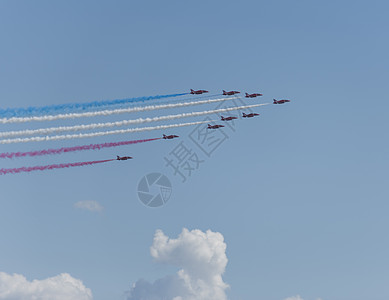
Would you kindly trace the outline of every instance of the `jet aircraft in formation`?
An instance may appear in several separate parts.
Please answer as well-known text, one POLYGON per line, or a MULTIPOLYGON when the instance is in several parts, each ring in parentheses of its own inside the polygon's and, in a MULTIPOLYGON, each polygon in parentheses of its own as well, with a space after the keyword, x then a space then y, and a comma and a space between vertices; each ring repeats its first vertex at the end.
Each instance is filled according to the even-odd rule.
MULTIPOLYGON (((250 118, 260 115, 257 113, 242 113, 242 117, 245 118, 250 118)), ((248 98, 254 98, 259 96, 263 96, 263 94, 258 93, 248 94, 250 93, 245 93, 245 97, 248 98)), ((204 90, 194 90, 192 88, 190 94, 194 94, 198 95, 199 94, 208 93, 208 91, 204 90)), ((287 102, 292 102, 289 100, 285 99, 279 100, 273 99, 273 104, 283 104, 287 102)), ((223 90, 223 95, 229 95, 227 96, 234 95, 240 93, 239 91, 228 91, 223 90)), ((227 117, 221 116, 221 121, 230 121, 236 119, 238 118, 236 117, 231 116, 227 117)), ((208 124, 207 129, 217 129, 222 127, 226 127, 223 125, 217 125, 219 124, 214 125, 208 124)), ((167 135, 163 134, 163 139, 172 139, 177 138, 180 136, 174 135, 167 135)), ((123 157, 117 156, 117 160, 125 160, 132 159, 132 157, 126 156, 123 157)))
POLYGON ((211 125, 209 123, 207 129, 217 129, 225 126, 223 125, 211 125))
POLYGON ((239 91, 228 91, 228 92, 224 90, 223 91, 223 95, 234 95, 240 93, 239 91))
POLYGON ((174 135, 167 135, 163 134, 163 139, 172 139, 177 138, 180 136, 174 135))
POLYGON ((243 113, 242 116, 242 117, 247 118, 249 118, 260 115, 257 113, 251 113, 247 114, 243 113))
POLYGON ((115 160, 128 160, 133 158, 134 157, 126 156, 122 156, 124 157, 117 156, 117 159, 115 160))
POLYGON ((204 90, 194 90, 192 88, 190 94, 199 94, 208 93, 208 91, 204 90))
POLYGON ((227 117, 225 117, 221 116, 221 120, 224 121, 230 121, 236 119, 238 118, 236 117, 231 117, 233 116, 227 117))
POLYGON ((273 104, 283 104, 287 102, 292 102, 290 100, 282 99, 284 100, 279 100, 273 99, 273 104))
POLYGON ((258 96, 263 96, 263 94, 257 93, 250 94, 246 93, 245 92, 245 97, 248 98, 254 98, 258 96))

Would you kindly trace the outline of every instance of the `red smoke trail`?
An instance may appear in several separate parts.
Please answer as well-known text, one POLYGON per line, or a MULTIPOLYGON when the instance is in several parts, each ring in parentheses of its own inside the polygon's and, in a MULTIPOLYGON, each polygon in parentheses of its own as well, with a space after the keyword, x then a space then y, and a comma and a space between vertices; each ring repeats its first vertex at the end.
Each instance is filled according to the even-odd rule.
POLYGON ((0 169, 0 175, 13 174, 24 172, 40 171, 58 169, 73 167, 92 165, 102 163, 108 162, 116 160, 117 159, 110 159, 108 160, 93 161, 85 162, 72 163, 62 164, 56 164, 43 166, 25 167, 9 169, 0 169))
POLYGON ((137 140, 130 141, 114 142, 110 143, 94 144, 86 145, 82 146, 66 147, 55 149, 40 150, 36 151, 22 152, 0 153, 0 158, 17 158, 29 156, 32 157, 36 156, 51 155, 71 152, 89 150, 99 150, 105 148, 115 147, 146 142, 157 140, 162 138, 155 138, 151 139, 137 140))

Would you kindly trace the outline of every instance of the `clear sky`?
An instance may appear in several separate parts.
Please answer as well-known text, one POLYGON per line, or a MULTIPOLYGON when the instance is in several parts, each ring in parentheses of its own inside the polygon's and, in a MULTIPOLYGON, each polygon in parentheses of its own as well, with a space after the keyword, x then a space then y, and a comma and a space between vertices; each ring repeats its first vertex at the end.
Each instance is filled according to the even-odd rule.
MULTIPOLYGON (((388 181, 389 151, 388 130, 389 26, 387 1, 315 1, 309 0, 245 1, 21 1, 2 0, 0 4, 0 108, 33 106, 187 92, 190 88, 207 89, 214 95, 225 89, 264 93, 261 103, 277 98, 292 99, 292 103, 255 109, 262 114, 259 118, 236 123, 236 132, 226 130, 229 138, 183 183, 165 164, 164 158, 182 141, 189 144, 192 128, 182 128, 166 132, 180 135, 182 139, 154 142, 108 150, 0 162, 0 167, 10 167, 111 158, 117 155, 132 155, 135 160, 81 168, 4 176, 0 178, 0 272, 23 274, 28 280, 43 279, 67 272, 92 291, 94 300, 122 299, 133 283, 142 278, 150 282, 176 272, 180 268, 154 263, 150 251, 156 229, 161 229, 168 237, 177 238, 183 228, 218 231, 224 236, 228 261, 223 278, 230 286, 226 295, 233 300, 281 300, 298 294, 305 300, 383 300, 389 297, 388 181), (173 195, 165 206, 153 209, 146 207, 138 200, 136 192, 139 179, 151 172, 162 172, 172 181, 173 195), (95 201, 103 207, 101 211, 93 212, 75 207, 75 202, 95 201)), ((3 145, 0 152, 19 151, 131 139, 160 137, 164 131, 151 132, 72 141, 3 145)), ((2 131, 23 126, 2 126, 2 131)))

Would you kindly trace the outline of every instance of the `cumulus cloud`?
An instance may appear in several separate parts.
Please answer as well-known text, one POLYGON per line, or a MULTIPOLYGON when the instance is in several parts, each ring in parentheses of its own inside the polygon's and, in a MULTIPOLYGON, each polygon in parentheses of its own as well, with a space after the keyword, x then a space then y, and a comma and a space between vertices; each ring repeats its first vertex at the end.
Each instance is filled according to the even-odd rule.
POLYGON ((66 273, 61 274, 57 276, 48 278, 43 280, 38 280, 28 281, 23 275, 15 274, 11 275, 0 271, 0 299, 3 300, 92 300, 92 294, 91 290, 85 287, 81 281, 72 277, 66 273))
POLYGON ((160 230, 156 231, 150 251, 153 258, 157 262, 176 266, 180 268, 176 274, 167 276, 150 283, 144 280, 138 280, 132 287, 128 293, 127 300, 218 300, 227 300, 225 290, 229 287, 222 279, 228 260, 226 254, 226 246, 223 235, 217 232, 194 230, 190 231, 184 228, 182 232, 177 239, 170 239, 160 230))
POLYGON ((93 212, 100 212, 103 210, 103 206, 101 206, 98 202, 91 200, 83 200, 85 201, 80 201, 75 203, 74 206, 79 209, 84 209, 93 212))

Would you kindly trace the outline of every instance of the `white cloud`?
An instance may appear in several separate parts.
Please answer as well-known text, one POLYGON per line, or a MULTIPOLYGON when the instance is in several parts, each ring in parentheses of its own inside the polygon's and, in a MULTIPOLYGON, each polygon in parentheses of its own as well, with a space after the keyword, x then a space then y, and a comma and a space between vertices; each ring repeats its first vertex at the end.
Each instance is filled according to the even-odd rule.
POLYGON ((80 201, 75 203, 74 205, 76 208, 88 210, 92 212, 100 212, 103 210, 103 206, 98 203, 98 202, 91 200, 83 200, 85 201, 80 201))
POLYGON ((138 280, 133 286, 128 295, 127 300, 227 300, 225 291, 229 286, 223 282, 222 275, 224 273, 228 260, 226 254, 226 246, 223 235, 219 233, 210 231, 203 232, 199 230, 191 230, 184 229, 177 239, 169 239, 161 230, 157 230, 155 234, 153 243, 150 250, 152 256, 156 262, 177 266, 181 269, 174 275, 170 275, 151 283, 144 280, 138 280))
POLYGON ((300 297, 302 296, 297 295, 295 296, 290 297, 283 299, 286 300, 304 300, 300 297))
POLYGON ((91 290, 85 287, 81 281, 72 277, 66 273, 61 274, 57 276, 48 278, 43 280, 38 280, 28 281, 23 275, 15 274, 11 275, 0 271, 0 299, 3 300, 92 300, 92 294, 91 290))

